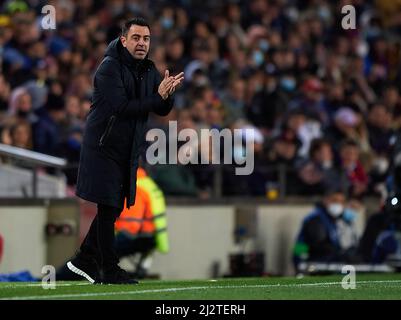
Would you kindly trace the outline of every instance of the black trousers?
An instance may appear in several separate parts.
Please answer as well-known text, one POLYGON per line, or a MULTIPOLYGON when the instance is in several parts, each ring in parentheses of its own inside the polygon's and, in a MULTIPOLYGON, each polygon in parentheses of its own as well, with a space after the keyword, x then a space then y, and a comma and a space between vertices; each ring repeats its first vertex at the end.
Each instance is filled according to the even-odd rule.
POLYGON ((115 235, 114 228, 114 224, 116 220, 120 215, 122 211, 121 209, 105 205, 100 204, 96 205, 98 209, 96 217, 95 217, 85 238, 80 247, 80 254, 87 258, 94 258, 101 269, 106 270, 113 268, 118 264, 119 260, 114 248, 115 235))

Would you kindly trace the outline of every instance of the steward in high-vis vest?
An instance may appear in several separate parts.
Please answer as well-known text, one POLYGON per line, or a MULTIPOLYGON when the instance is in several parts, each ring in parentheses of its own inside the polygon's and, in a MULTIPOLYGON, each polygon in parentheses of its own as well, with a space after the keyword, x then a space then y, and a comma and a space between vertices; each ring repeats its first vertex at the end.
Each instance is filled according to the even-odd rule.
POLYGON ((128 209, 126 205, 120 216, 115 223, 116 236, 115 247, 118 256, 122 257, 139 253, 149 261, 149 257, 155 249, 162 253, 167 253, 169 250, 169 244, 167 230, 167 223, 165 199, 162 191, 153 180, 148 176, 143 168, 138 168, 137 175, 137 188, 135 204, 128 209))

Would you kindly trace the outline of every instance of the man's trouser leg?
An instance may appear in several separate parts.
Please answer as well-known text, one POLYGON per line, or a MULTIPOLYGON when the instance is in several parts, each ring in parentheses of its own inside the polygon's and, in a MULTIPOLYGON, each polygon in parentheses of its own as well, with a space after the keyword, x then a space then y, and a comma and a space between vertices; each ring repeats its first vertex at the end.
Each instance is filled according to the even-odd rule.
POLYGON ((87 257, 91 257, 95 258, 101 268, 108 269, 116 265, 119 261, 114 249, 114 243, 115 239, 114 232, 114 223, 121 213, 121 209, 105 205, 97 204, 98 211, 82 244, 80 250, 83 255, 87 257))

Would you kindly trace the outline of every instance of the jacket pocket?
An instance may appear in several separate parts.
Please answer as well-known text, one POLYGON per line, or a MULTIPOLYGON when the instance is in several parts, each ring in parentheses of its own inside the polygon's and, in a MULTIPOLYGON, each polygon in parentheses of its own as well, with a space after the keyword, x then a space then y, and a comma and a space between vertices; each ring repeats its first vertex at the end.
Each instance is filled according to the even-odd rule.
POLYGON ((115 121, 116 117, 115 115, 112 115, 109 120, 107 124, 106 128, 104 132, 100 138, 99 142, 99 146, 102 147, 105 143, 107 140, 107 138, 110 134, 115 121))

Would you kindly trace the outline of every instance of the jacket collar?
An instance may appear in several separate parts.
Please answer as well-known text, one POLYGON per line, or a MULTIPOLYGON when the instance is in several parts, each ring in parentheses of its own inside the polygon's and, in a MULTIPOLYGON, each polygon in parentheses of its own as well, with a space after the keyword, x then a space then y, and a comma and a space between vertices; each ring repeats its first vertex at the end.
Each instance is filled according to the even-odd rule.
POLYGON ((135 69, 141 67, 143 64, 144 66, 145 61, 144 61, 146 58, 143 60, 135 59, 129 52, 125 47, 121 47, 121 50, 120 57, 122 61, 122 63, 130 67, 134 67, 135 69))

